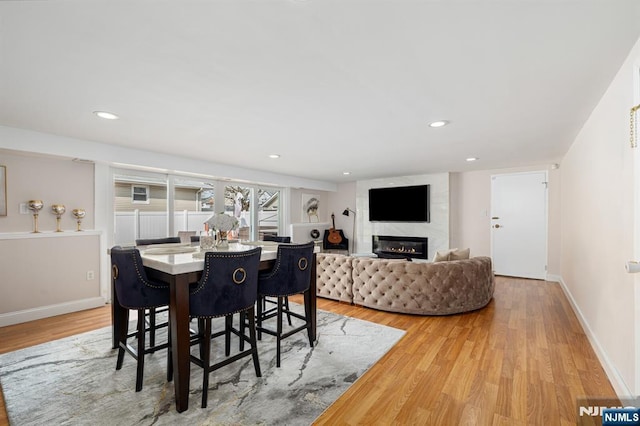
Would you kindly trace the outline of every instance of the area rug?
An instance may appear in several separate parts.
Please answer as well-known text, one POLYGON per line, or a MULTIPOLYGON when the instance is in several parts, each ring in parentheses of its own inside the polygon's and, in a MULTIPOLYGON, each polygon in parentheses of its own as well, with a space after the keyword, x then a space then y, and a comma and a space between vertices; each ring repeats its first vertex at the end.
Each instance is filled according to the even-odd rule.
MULTIPOLYGON (((105 328, 5 354, 0 356, 0 378, 10 423, 15 426, 52 424, 69 425, 309 425, 334 401, 403 336, 404 332, 397 329, 318 310, 317 343, 310 348, 306 333, 301 332, 283 341, 281 367, 276 369, 275 338, 264 334, 259 344, 259 356, 262 372, 262 378, 256 378, 251 356, 211 373, 209 387, 208 408, 200 408, 202 392, 202 369, 192 364, 191 369, 189 409, 181 414, 175 411, 173 382, 166 383, 166 350, 146 356, 143 389, 135 393, 135 361, 127 354, 121 371, 115 371, 117 350, 111 350, 111 327, 105 328)), ((212 350, 222 350, 223 337, 213 341, 212 350)), ((219 359, 224 355, 217 351, 213 356, 219 359)), ((214 329, 221 329, 221 323, 214 323, 214 329)))

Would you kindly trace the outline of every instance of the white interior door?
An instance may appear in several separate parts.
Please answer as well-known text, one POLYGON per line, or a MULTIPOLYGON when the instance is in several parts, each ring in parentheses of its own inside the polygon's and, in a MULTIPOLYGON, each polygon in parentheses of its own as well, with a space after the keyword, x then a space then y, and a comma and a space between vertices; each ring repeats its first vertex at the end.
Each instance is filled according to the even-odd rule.
POLYGON ((492 257, 495 274, 500 275, 539 279, 545 279, 546 275, 547 241, 547 172, 543 171, 533 172, 496 175, 492 176, 491 211, 492 257))

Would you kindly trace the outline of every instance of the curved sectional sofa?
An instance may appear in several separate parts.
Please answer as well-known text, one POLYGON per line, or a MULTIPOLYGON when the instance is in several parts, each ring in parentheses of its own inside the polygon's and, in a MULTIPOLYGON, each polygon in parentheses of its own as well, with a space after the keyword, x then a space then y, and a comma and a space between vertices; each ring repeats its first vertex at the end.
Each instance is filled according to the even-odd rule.
POLYGON ((494 276, 490 257, 475 257, 470 259, 431 263, 427 262, 412 262, 404 260, 355 257, 337 254, 319 253, 317 257, 317 296, 337 300, 386 311, 425 315, 447 315, 475 310, 486 306, 493 297, 494 287, 494 276))

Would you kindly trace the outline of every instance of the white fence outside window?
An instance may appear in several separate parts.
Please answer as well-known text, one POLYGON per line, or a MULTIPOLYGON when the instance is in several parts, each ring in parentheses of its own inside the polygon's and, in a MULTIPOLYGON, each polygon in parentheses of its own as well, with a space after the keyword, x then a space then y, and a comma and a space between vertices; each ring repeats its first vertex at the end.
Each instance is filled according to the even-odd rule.
MULTIPOLYGON (((167 212, 147 212, 135 210, 127 212, 115 212, 115 232, 114 245, 126 246, 134 245, 136 239, 159 238, 167 237, 167 212)), ((212 214, 212 212, 202 212, 185 210, 174 213, 174 220, 175 236, 180 231, 199 231, 204 230, 204 223, 212 214)), ((259 212, 259 218, 260 228, 273 229, 277 231, 278 227, 278 217, 271 212, 259 212)))

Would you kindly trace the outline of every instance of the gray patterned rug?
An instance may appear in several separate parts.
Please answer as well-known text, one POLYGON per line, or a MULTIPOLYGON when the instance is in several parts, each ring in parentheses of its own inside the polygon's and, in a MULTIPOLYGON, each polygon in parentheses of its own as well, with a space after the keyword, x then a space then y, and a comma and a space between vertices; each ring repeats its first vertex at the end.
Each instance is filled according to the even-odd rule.
MULTIPOLYGON (((318 341, 311 349, 305 332, 301 332, 283 341, 282 368, 275 368, 275 339, 265 334, 258 345, 262 377, 257 379, 250 356, 210 374, 208 409, 200 408, 202 385, 202 369, 192 364, 189 410, 177 414, 173 400, 174 386, 165 380, 166 350, 145 357, 144 385, 141 392, 135 392, 135 361, 127 354, 121 371, 115 371, 117 351, 111 349, 111 327, 0 355, 0 377, 10 422, 13 426, 54 424, 61 425, 257 425, 309 425, 359 377, 388 351, 404 335, 404 331, 318 310, 318 341)), ((221 349, 223 337, 213 341, 212 350, 221 349)), ((218 322, 213 330, 222 329, 218 322)), ((223 355, 215 353, 216 360, 223 355)))

